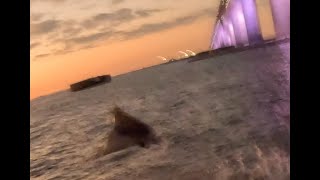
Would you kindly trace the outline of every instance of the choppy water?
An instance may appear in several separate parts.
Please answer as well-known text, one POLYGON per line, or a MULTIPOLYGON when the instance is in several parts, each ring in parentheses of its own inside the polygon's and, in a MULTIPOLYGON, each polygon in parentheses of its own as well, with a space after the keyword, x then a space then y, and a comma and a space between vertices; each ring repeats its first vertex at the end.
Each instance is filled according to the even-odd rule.
POLYGON ((206 60, 191 63, 181 62, 159 66, 115 77, 112 83, 73 93, 66 91, 39 98, 31 101, 30 136, 31 145, 30 154, 31 160, 30 167, 31 179, 61 180, 66 179, 70 180, 141 179, 163 180, 168 179, 261 179, 279 180, 290 178, 290 145, 289 141, 290 137, 290 42, 277 45, 230 54, 206 60), (93 157, 105 143, 106 135, 112 128, 112 118, 108 112, 115 103, 152 126, 165 141, 159 146, 155 145, 147 149, 134 147, 102 157, 93 157))

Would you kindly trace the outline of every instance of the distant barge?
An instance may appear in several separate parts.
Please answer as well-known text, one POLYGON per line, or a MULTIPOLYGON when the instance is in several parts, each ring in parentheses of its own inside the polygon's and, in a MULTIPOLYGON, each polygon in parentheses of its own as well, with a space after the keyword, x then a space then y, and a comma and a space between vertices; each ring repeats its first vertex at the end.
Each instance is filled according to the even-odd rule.
POLYGON ((92 87, 100 85, 106 83, 111 82, 111 76, 109 75, 101 75, 103 76, 99 76, 87 79, 70 85, 70 90, 73 92, 83 90, 92 87))

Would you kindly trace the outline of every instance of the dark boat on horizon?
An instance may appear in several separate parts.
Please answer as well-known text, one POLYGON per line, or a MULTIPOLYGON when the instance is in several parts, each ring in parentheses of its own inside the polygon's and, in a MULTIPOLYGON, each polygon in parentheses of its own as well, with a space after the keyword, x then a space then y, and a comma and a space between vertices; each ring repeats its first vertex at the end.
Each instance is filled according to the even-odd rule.
POLYGON ((92 87, 100 85, 106 83, 111 82, 111 76, 109 75, 101 75, 103 76, 99 76, 87 79, 70 85, 70 90, 73 92, 83 90, 92 87))

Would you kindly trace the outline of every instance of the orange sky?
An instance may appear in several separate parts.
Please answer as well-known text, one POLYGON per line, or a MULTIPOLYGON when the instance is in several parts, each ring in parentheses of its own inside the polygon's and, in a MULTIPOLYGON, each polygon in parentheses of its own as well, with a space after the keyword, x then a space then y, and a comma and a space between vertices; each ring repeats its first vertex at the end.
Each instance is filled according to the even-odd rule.
MULTIPOLYGON (((196 52, 207 50, 209 47, 215 14, 205 14, 203 10, 195 10, 190 7, 189 9, 172 15, 172 11, 157 17, 144 16, 147 11, 141 13, 141 17, 150 17, 149 21, 140 19, 131 21, 118 26, 117 32, 121 32, 121 28, 126 29, 134 26, 136 30, 138 26, 143 27, 146 33, 140 34, 125 41, 113 39, 109 39, 98 41, 95 33, 93 37, 94 41, 88 38, 90 36, 79 36, 74 47, 78 48, 73 52, 64 54, 54 53, 53 49, 67 47, 67 42, 63 45, 58 41, 50 41, 45 39, 52 38, 46 33, 40 34, 41 30, 46 30, 51 27, 53 28, 55 24, 48 20, 41 26, 31 22, 31 44, 47 44, 31 49, 30 73, 30 99, 60 90, 68 88, 69 84, 90 77, 103 74, 108 74, 115 75, 161 63, 164 62, 155 56, 163 56, 169 58, 176 58, 180 55, 177 51, 189 49, 196 52), (170 20, 166 21, 168 14, 177 18, 184 18, 185 23, 179 24, 170 20), (85 49, 81 49, 85 40, 91 43, 95 43, 93 48, 85 49), (143 25, 151 21, 153 22, 160 18, 164 22, 163 24, 143 25), (37 54, 51 54, 51 55, 40 58, 36 58, 37 54), (188 17, 188 11, 193 13, 193 17, 188 17), (52 42, 59 42, 55 44, 52 42), (51 53, 45 52, 46 50, 51 53)), ((270 12, 270 8, 258 3, 259 16, 262 32, 264 37, 270 37, 274 35, 270 12)), ((216 4, 211 6, 213 12, 216 8, 216 4)), ((110 14, 106 15, 102 16, 110 19, 110 14)), ((205 8, 209 13, 211 9, 205 8)), ((203 1, 209 3, 213 1, 203 1)), ((203 4, 204 7, 208 5, 203 4)))

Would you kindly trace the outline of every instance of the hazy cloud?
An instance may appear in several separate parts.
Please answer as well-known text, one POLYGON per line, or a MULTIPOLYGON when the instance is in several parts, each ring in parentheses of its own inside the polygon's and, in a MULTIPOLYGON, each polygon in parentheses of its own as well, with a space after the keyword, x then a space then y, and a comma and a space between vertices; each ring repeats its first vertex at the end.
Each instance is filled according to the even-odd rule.
POLYGON ((73 50, 73 51, 95 47, 94 43, 110 39, 112 37, 118 37, 120 41, 120 39, 122 39, 126 40, 151 33, 156 32, 167 29, 177 26, 190 23, 197 19, 199 17, 197 16, 188 16, 184 17, 178 18, 176 20, 168 22, 160 23, 149 24, 145 24, 134 30, 125 32, 126 31, 114 31, 112 30, 99 32, 84 36, 80 36, 71 38, 64 40, 60 40, 60 42, 64 42, 67 44, 66 49, 58 52, 54 52, 56 53, 54 54, 71 52, 70 49, 75 47, 79 49, 73 50))
POLYGON ((40 45, 41 44, 37 42, 35 43, 31 43, 30 45, 30 49, 32 49, 40 45))
POLYGON ((48 20, 38 23, 34 23, 30 24, 30 31, 31 35, 36 35, 45 34, 53 31, 58 27, 59 23, 59 21, 55 20, 48 20))
POLYGON ((68 39, 68 41, 79 44, 94 42, 95 41, 105 39, 111 36, 114 33, 111 31, 107 32, 101 32, 85 36, 78 37, 70 39, 68 39))
POLYGON ((86 20, 81 24, 87 28, 90 28, 95 27, 103 23, 110 23, 110 24, 127 22, 133 19, 134 19, 135 16, 133 15, 132 10, 127 8, 123 8, 112 13, 101 13, 96 15, 89 19, 86 20))
POLYGON ((122 35, 127 39, 133 38, 151 33, 156 32, 167 29, 182 25, 191 23, 200 17, 205 15, 209 15, 208 12, 212 13, 212 9, 205 9, 199 12, 194 15, 187 16, 178 18, 172 21, 160 23, 145 24, 141 26, 137 29, 132 31, 125 32, 121 32, 122 35))
POLYGON ((126 0, 112 0, 112 4, 119 4, 125 1, 126 0))
POLYGON ((62 31, 62 32, 65 36, 69 36, 74 35, 72 36, 76 35, 81 32, 81 28, 71 27, 66 27, 68 28, 64 28, 62 31))
MULTIPOLYGON (((158 9, 150 9, 138 10, 134 12, 130 9, 124 8, 111 13, 100 13, 84 21, 77 22, 70 20, 65 21, 49 20, 39 23, 35 23, 31 24, 31 34, 42 34, 54 31, 59 27, 59 29, 54 33, 50 34, 50 44, 64 44, 64 48, 54 51, 50 53, 37 55, 36 58, 41 58, 49 56, 50 54, 54 55, 65 54, 85 49, 97 47, 99 42, 112 39, 127 40, 168 29, 178 26, 191 23, 198 19, 200 16, 210 15, 215 16, 214 9, 203 9, 191 15, 178 18, 171 21, 165 22, 143 24, 138 28, 131 31, 116 31, 115 27, 121 23, 127 22, 135 18, 151 16, 149 15, 163 10, 158 9), (91 34, 79 36, 78 34, 83 30, 87 30, 87 27, 96 27, 100 24, 103 24, 108 22, 114 25, 107 28, 103 28, 99 31, 91 34)), ((30 45, 30 50, 40 44, 34 43, 30 45)))
POLYGON ((43 2, 56 3, 62 3, 67 1, 69 0, 30 0, 31 5, 33 2, 43 2))
POLYGON ((40 54, 35 56, 35 59, 43 58, 51 55, 49 54, 51 53, 46 53, 48 54, 40 54))
POLYGON ((147 9, 137 10, 134 14, 132 9, 124 8, 123 8, 111 13, 101 13, 97 14, 89 19, 86 20, 81 23, 85 28, 92 28, 97 27, 97 26, 106 24, 113 27, 123 23, 130 22, 130 21, 135 19, 141 17, 141 18, 150 16, 154 13, 159 12, 164 10, 156 9, 147 9))
POLYGON ((30 15, 30 20, 33 21, 37 21, 41 20, 41 18, 45 15, 41 13, 34 13, 30 15))
POLYGON ((112 21, 116 21, 132 19, 133 17, 132 10, 127 8, 123 8, 123 9, 118 10, 113 13, 102 13, 95 16, 94 16, 93 20, 98 21, 103 21, 107 20, 112 21))
POLYGON ((151 15, 153 14, 151 13, 159 12, 163 10, 157 9, 146 9, 144 10, 139 10, 135 11, 136 14, 141 17, 147 17, 151 15))
POLYGON ((64 50, 59 50, 52 52, 52 55, 62 55, 74 52, 77 50, 73 50, 63 49, 64 50))

